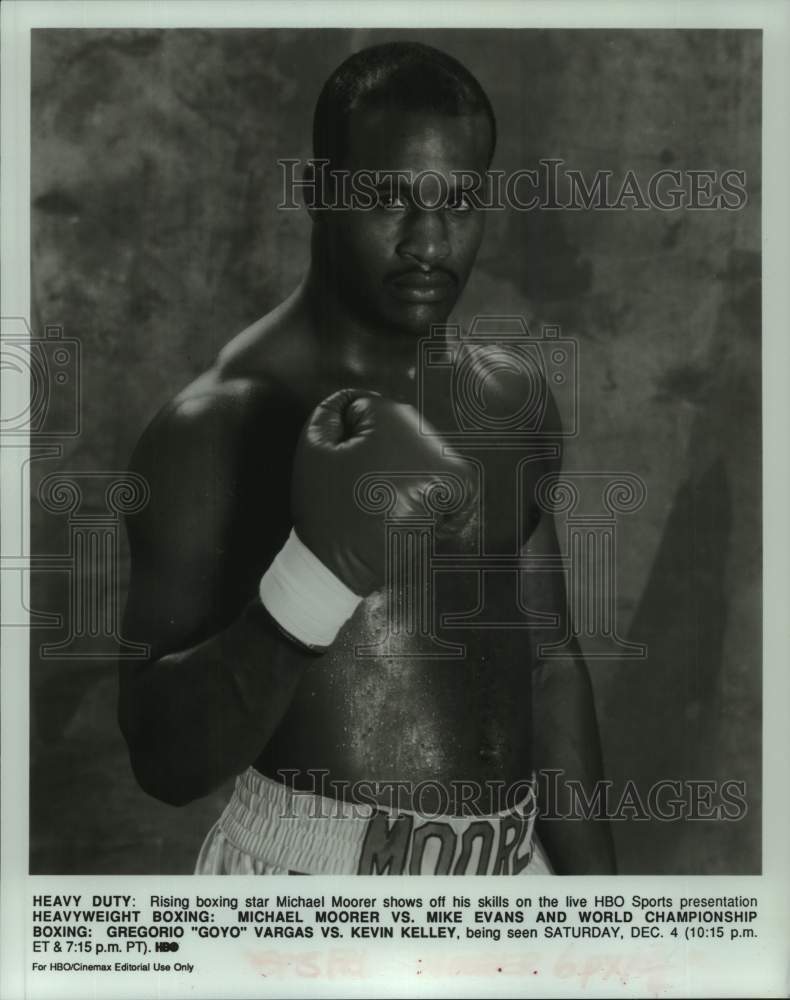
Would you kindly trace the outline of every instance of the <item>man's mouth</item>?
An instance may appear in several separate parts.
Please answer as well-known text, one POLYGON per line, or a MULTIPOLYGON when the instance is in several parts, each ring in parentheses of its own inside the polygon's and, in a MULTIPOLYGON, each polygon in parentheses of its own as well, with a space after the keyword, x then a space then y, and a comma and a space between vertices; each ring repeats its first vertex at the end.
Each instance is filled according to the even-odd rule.
POLYGON ((451 294, 455 286, 455 279, 449 272, 442 270, 421 271, 417 270, 411 270, 394 276, 388 279, 388 283, 396 298, 410 302, 434 302, 443 300, 451 294))

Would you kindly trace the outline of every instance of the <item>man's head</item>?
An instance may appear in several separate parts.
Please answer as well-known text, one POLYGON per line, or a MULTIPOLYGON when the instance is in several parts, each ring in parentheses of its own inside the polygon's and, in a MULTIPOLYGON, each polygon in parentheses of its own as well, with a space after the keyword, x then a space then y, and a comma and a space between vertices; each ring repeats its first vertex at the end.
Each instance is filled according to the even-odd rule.
POLYGON ((348 57, 328 78, 318 98, 313 119, 313 153, 316 160, 328 160, 333 167, 343 168, 348 150, 350 127, 354 114, 363 111, 408 111, 452 117, 482 116, 487 121, 489 145, 486 167, 492 159, 496 142, 496 121, 489 99, 475 77, 457 60, 435 48, 417 42, 392 42, 366 48, 348 57))
POLYGON ((440 51, 418 43, 396 42, 367 48, 346 60, 325 83, 315 110, 313 134, 315 161, 329 161, 327 171, 347 171, 352 178, 366 177, 367 207, 315 212, 314 262, 348 309, 387 333, 426 333, 432 323, 443 323, 464 288, 483 234, 483 216, 462 193, 463 176, 482 176, 489 166, 496 141, 496 123, 490 103, 479 83, 460 63, 440 51), (383 182, 374 188, 370 175, 383 182))

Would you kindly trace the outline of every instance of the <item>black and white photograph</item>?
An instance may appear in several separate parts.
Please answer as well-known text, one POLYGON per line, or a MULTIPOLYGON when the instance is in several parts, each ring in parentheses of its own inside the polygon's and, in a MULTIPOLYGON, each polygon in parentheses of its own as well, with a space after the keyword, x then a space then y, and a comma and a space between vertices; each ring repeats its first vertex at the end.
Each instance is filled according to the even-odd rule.
POLYGON ((760 873, 760 453, 760 33, 747 31, 36 31, 32 45, 32 305, 37 327, 79 342, 81 429, 60 450, 31 464, 33 555, 73 555, 72 567, 32 577, 32 686, 31 871, 71 873, 242 872, 391 873, 741 874, 760 873), (109 650, 120 643, 119 683, 109 650))
MULTIPOLYGON (((580 920, 652 923, 654 939, 696 920, 709 936, 748 939, 758 911, 755 879, 688 882, 692 876, 759 877, 764 873, 764 33, 757 27, 37 25, 29 33, 29 313, 3 316, 3 367, 30 379, 29 405, 2 418, 4 462, 27 486, 5 494, 21 527, 3 551, 4 631, 28 637, 28 872, 46 892, 46 877, 158 876, 160 912, 185 908, 198 924, 200 902, 173 894, 171 876, 245 876, 213 882, 214 906, 271 914, 293 905, 331 909, 320 876, 536 876, 539 882, 426 880, 431 909, 601 910, 580 920), (633 896, 628 877, 681 876, 633 896), (252 881, 253 876, 319 875, 310 883, 252 881)), ((352 916, 390 923, 373 881, 342 883, 352 916)), ((33 920, 65 920, 79 896, 37 895, 33 920)))

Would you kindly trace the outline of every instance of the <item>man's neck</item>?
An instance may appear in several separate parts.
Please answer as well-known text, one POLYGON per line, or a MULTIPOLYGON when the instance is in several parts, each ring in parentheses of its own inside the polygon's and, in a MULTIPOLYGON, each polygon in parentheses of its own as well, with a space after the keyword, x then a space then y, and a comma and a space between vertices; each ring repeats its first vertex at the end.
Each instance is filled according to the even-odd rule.
POLYGON ((303 285, 306 307, 310 313, 312 325, 320 342, 323 361, 351 385, 369 388, 396 399, 414 402, 418 361, 419 337, 378 328, 350 310, 331 287, 321 280, 316 269, 311 268, 303 285))

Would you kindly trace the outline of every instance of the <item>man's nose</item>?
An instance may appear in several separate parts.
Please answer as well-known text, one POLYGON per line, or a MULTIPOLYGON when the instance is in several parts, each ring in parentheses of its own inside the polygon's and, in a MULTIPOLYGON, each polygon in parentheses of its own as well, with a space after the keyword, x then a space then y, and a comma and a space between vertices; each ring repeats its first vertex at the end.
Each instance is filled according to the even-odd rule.
POLYGON ((406 233, 397 248, 398 254, 403 257, 410 258, 421 264, 428 265, 437 264, 449 255, 450 247, 444 213, 438 210, 418 210, 413 212, 406 233))

